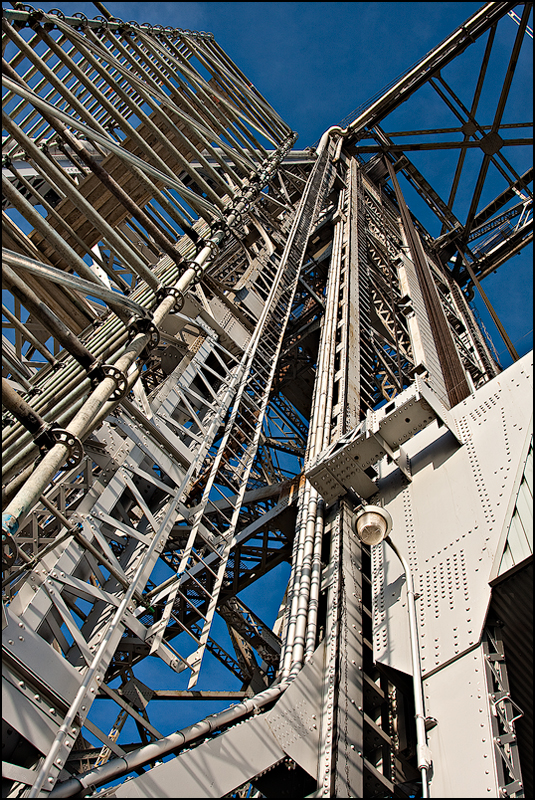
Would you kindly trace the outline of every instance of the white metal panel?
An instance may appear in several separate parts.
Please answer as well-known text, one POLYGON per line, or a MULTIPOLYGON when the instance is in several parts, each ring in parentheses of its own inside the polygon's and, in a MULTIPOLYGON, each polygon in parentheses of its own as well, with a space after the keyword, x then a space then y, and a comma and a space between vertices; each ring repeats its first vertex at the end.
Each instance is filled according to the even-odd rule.
POLYGON ((168 797, 179 798, 222 797, 283 758, 285 754, 274 738, 264 718, 256 717, 236 725, 227 732, 172 760, 153 768, 146 774, 125 782, 116 789, 115 796, 129 798, 157 798, 168 797))
MULTIPOLYGON (((450 413, 457 422, 465 444, 460 446, 448 430, 434 423, 404 445, 411 462, 412 482, 408 484, 395 465, 381 462, 380 494, 394 521, 392 537, 400 550, 408 559, 415 581, 421 640, 422 667, 425 674, 458 657, 478 642, 483 627, 490 598, 489 578, 497 547, 508 516, 516 478, 525 460, 524 446, 531 417, 531 353, 454 408, 450 413)), ((411 664, 408 659, 405 593, 397 591, 401 570, 396 557, 388 547, 374 553, 374 658, 409 673, 411 664), (386 566, 380 567, 382 557, 386 566)))
POLYGON ((435 718, 439 723, 428 733, 428 742, 432 753, 433 769, 430 793, 434 798, 472 798, 499 797, 492 731, 482 648, 478 647, 437 672, 425 680, 424 687, 427 714, 435 718))

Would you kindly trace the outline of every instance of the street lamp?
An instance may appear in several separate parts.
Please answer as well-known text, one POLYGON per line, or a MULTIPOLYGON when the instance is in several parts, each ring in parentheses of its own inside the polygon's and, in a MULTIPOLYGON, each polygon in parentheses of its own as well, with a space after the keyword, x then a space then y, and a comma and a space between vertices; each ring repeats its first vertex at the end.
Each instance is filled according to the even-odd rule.
POLYGON ((352 526, 354 531, 358 537, 364 544, 372 546, 378 544, 386 538, 390 532, 393 524, 391 515, 386 509, 372 505, 365 505, 358 511, 353 520, 352 526))
POLYGON ((371 505, 365 505, 358 510, 352 522, 353 529, 359 539, 366 545, 373 546, 379 544, 384 540, 395 553, 401 562, 405 573, 407 593, 414 693, 417 742, 417 755, 418 765, 422 778, 422 798, 429 798, 428 771, 431 765, 430 752, 427 745, 426 722, 418 634, 414 586, 411 572, 408 563, 400 553, 390 538, 389 534, 392 529, 393 523, 390 513, 382 507, 371 505))

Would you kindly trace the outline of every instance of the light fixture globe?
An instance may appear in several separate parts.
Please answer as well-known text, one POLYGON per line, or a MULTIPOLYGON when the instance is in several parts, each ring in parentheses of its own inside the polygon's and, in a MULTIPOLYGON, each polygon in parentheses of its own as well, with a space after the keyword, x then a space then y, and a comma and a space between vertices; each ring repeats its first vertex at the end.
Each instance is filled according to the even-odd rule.
POLYGON ((386 538, 392 529, 392 518, 388 511, 381 507, 373 505, 368 505, 361 508, 354 517, 352 524, 353 530, 364 544, 372 546, 378 544, 386 538))

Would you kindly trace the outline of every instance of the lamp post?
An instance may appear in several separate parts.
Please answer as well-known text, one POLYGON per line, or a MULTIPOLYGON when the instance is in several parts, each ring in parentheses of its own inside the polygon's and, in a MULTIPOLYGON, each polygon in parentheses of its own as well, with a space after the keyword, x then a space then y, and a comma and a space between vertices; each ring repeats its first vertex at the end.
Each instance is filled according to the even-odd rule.
POLYGON ((382 507, 367 505, 360 508, 352 522, 353 529, 360 541, 370 546, 374 546, 384 541, 389 545, 399 559, 405 572, 407 593, 413 679, 417 744, 417 760, 422 779, 422 798, 429 798, 428 771, 431 765, 430 752, 427 744, 426 723, 417 623, 414 585, 409 565, 390 538, 389 534, 392 529, 393 523, 392 518, 388 511, 382 507))

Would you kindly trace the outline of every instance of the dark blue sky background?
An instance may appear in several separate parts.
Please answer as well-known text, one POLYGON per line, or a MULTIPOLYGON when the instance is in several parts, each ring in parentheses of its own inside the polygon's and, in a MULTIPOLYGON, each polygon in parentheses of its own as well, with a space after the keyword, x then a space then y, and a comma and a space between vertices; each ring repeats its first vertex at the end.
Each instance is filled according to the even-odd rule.
MULTIPOLYGON (((481 7, 481 3, 433 2, 156 2, 142 3, 104 2, 110 13, 122 19, 208 31, 299 136, 297 147, 302 148, 315 142, 327 127, 337 123, 415 63, 481 7)), ((484 281, 484 286, 509 335, 521 355, 532 349, 532 245, 484 281)), ((422 129, 437 127, 457 127, 460 123, 430 87, 425 87, 382 123, 385 131, 422 129)), ((500 23, 477 116, 479 124, 491 124, 518 26, 507 16, 500 23)), ((503 119, 504 123, 532 121, 532 43, 526 36, 503 119)), ((466 105, 470 106, 486 41, 486 34, 442 73, 466 105)), ((443 199, 447 200, 459 151, 449 150, 408 154, 443 199)), ((464 221, 482 157, 480 149, 469 151, 454 211, 464 221)), ((438 235, 441 227, 416 194, 406 184, 402 187, 411 208, 433 235, 438 235)), ((35 5, 46 10, 56 7, 68 15, 78 11, 94 18, 99 13, 92 2, 46 2, 35 5)), ((512 361, 478 296, 475 304, 494 342, 503 367, 512 361)), ((533 163, 530 148, 504 148, 503 152, 520 174, 533 163)), ((505 188, 505 181, 491 164, 480 208, 505 188)), ((504 135, 516 139, 530 134, 525 130, 507 130, 504 135)), ((447 134, 445 141, 462 136, 447 134)))
MULTIPOLYGON (((220 45, 290 126, 299 133, 298 149, 311 144, 330 126, 337 123, 428 52, 479 8, 481 3, 433 2, 301 2, 164 2, 136 3, 104 2, 107 9, 118 18, 212 32, 220 45)), ((532 245, 484 281, 484 286, 520 355, 532 349, 532 245)), ((458 121, 431 89, 426 87, 382 124, 385 131, 459 126, 458 121)), ((518 26, 511 18, 501 20, 486 85, 476 118, 481 125, 491 124, 518 26)), ((532 73, 530 42, 526 37, 503 122, 531 121, 532 73)), ((443 73, 468 108, 471 102, 486 39, 485 35, 443 73)), ((408 154, 415 164, 444 199, 448 196, 458 150, 408 154)), ((265 622, 272 625, 289 567, 284 564, 242 595, 246 603, 251 593, 262 596, 265 622)), ((167 711, 150 715, 153 723, 164 735, 215 709, 199 702, 191 711, 184 706, 171 717, 167 711)), ((481 150, 468 151, 465 181, 454 210, 463 222, 482 158, 481 150)), ((151 667, 142 667, 137 673, 155 688, 183 686, 181 676, 172 683, 173 675, 158 659, 151 659, 151 667)), ((403 186, 409 206, 433 235, 439 235, 440 225, 407 184, 403 186)), ((239 689, 229 673, 216 670, 202 677, 197 688, 239 689)), ((92 18, 99 13, 92 3, 53 2, 36 4, 45 11, 55 7, 69 15, 79 10, 92 18)), ((503 367, 511 362, 504 345, 478 298, 475 303, 493 339, 503 367)), ((506 156, 521 174, 532 162, 528 148, 503 148, 506 156)), ((480 209, 505 187, 504 180, 491 164, 489 185, 481 198, 480 209)), ((504 139, 530 135, 526 130, 505 131, 504 139)), ((226 639, 221 626, 215 625, 215 635, 226 639)), ((105 721, 92 714, 93 720, 107 730, 105 721)), ((461 138, 450 134, 445 139, 461 138)))

